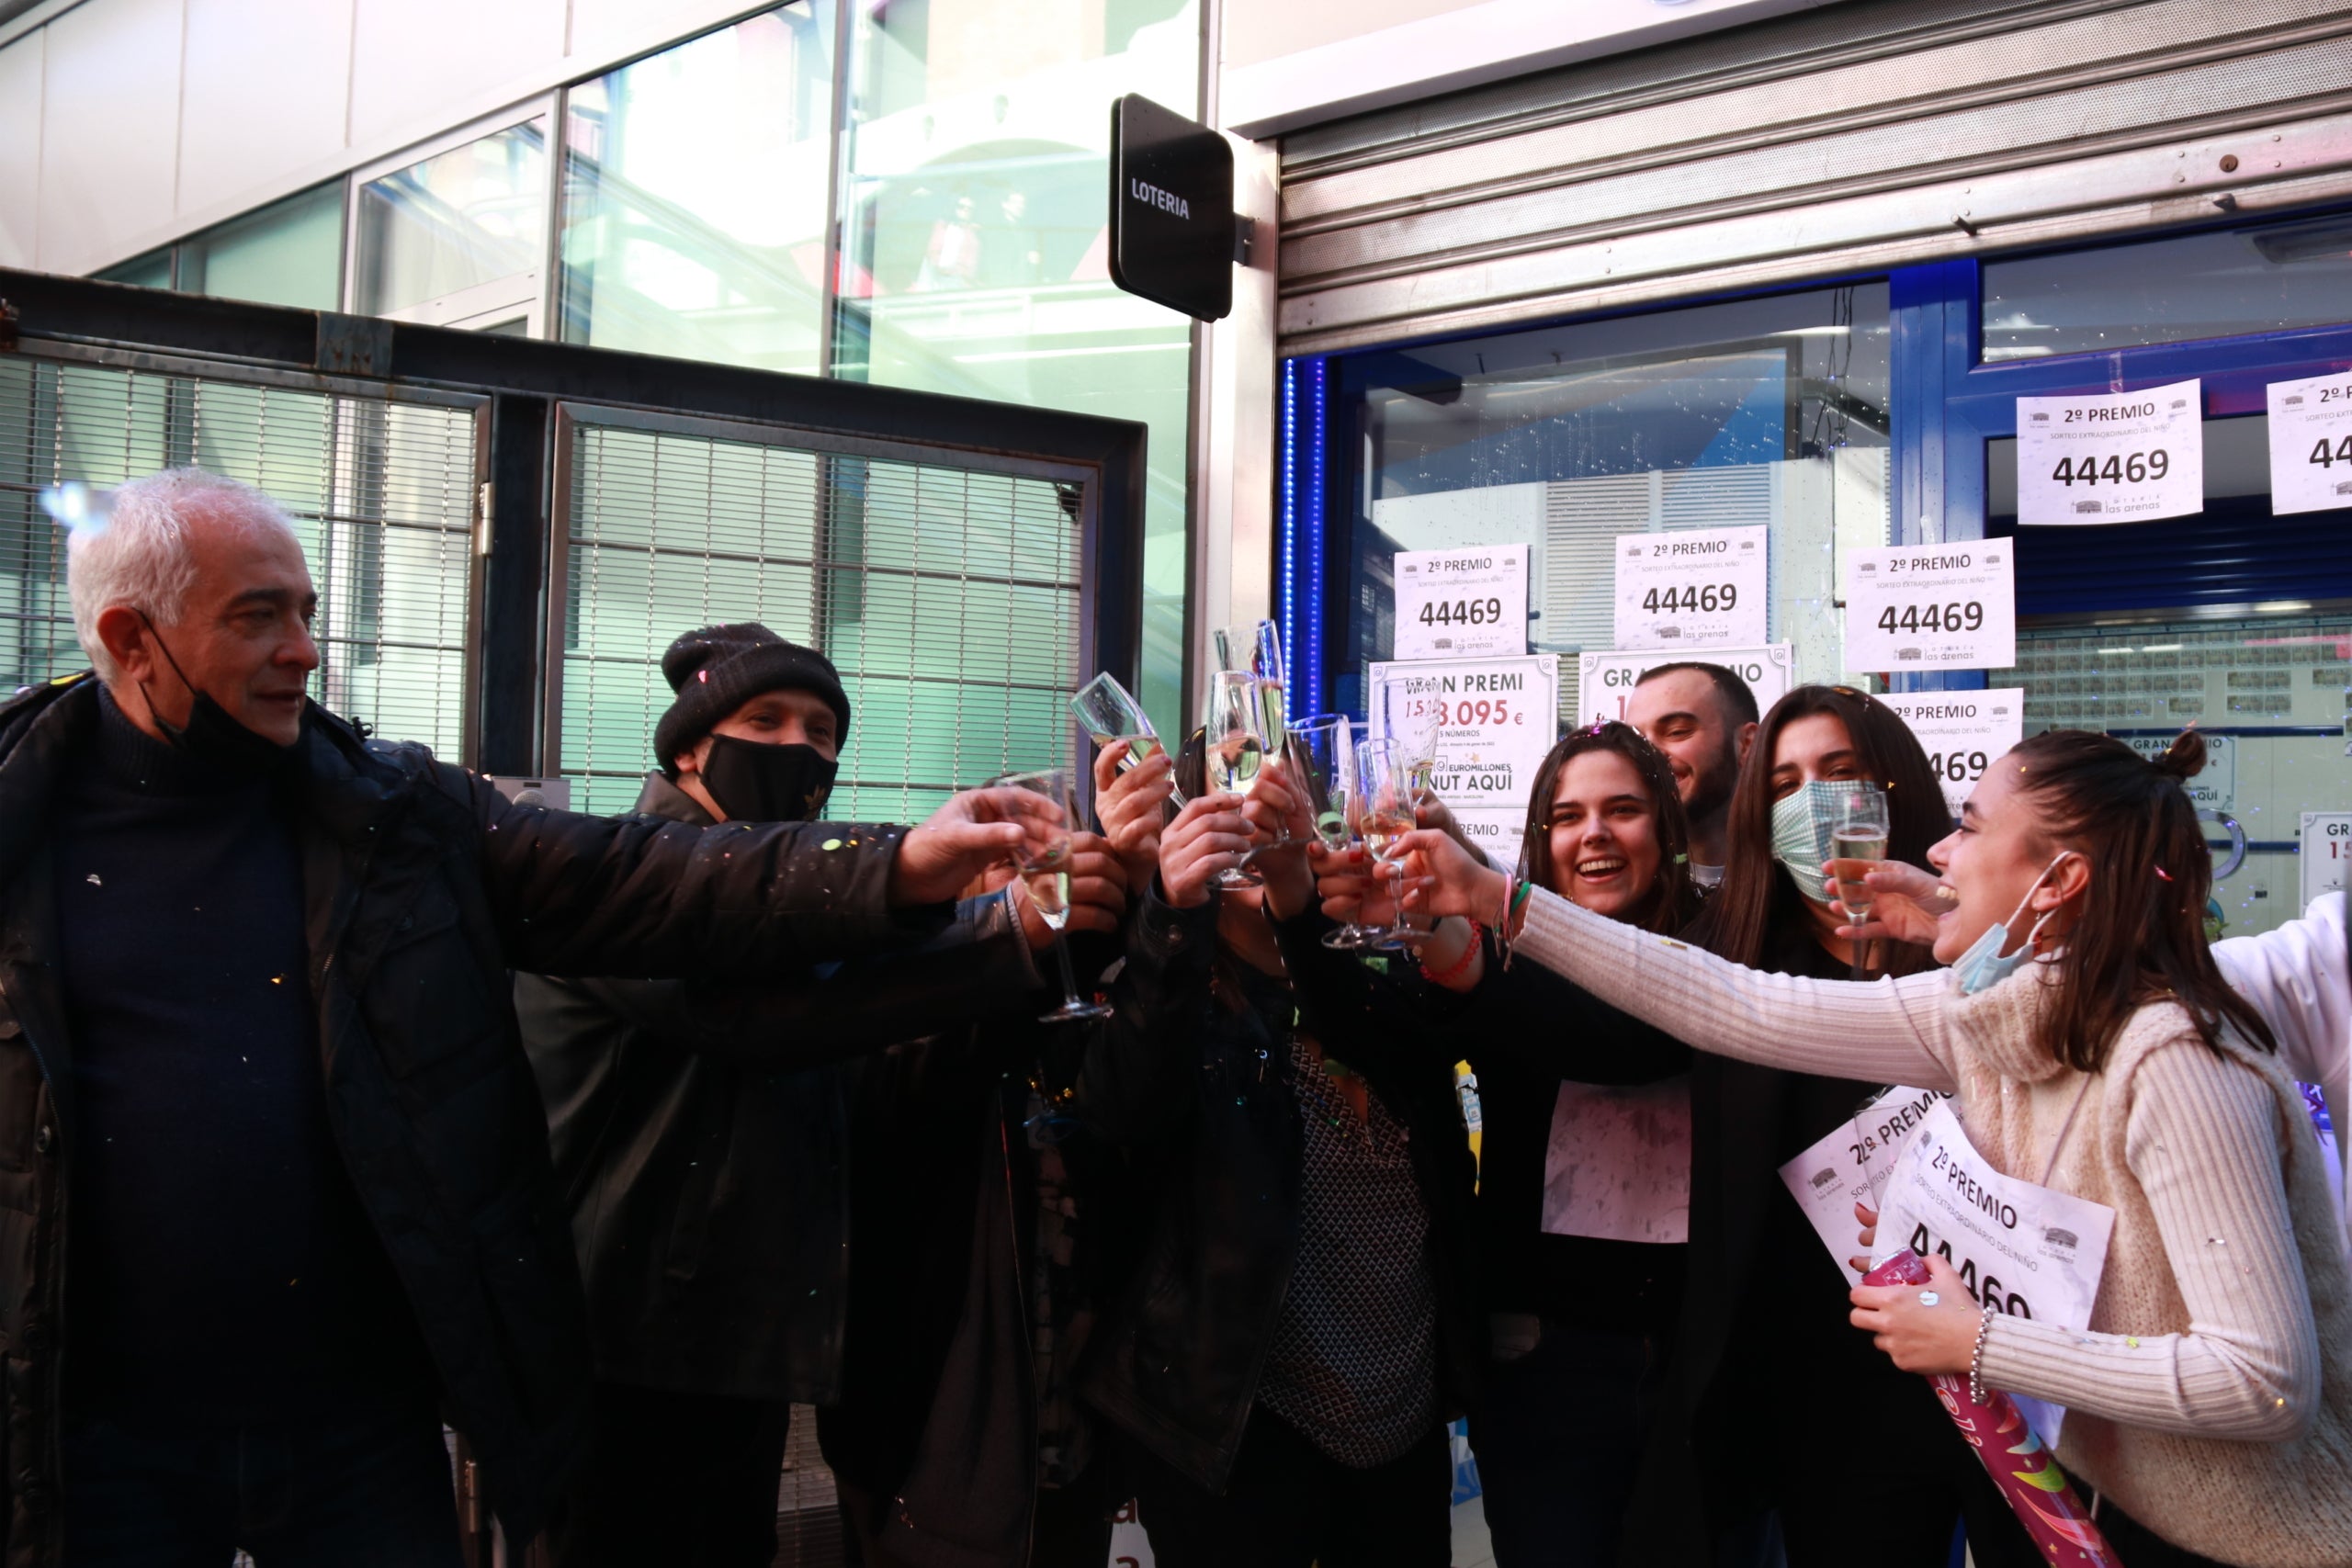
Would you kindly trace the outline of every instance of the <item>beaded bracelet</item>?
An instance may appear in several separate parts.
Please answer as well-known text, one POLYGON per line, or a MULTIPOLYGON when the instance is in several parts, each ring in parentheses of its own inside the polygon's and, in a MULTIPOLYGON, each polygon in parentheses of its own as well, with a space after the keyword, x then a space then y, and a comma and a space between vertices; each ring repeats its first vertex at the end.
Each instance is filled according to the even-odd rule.
POLYGON ((1444 986, 1461 976, 1478 951, 1486 934, 1487 927, 1476 920, 1469 920, 1470 939, 1456 960, 1442 972, 1432 972, 1425 963, 1419 965, 1419 972, 1425 980, 1434 985, 1444 986))
POLYGON ((1969 1374, 1969 1393, 1973 1404, 1981 1406, 1990 1403, 1983 1383, 1983 1360, 1989 1326, 1995 1310, 1988 1304, 1983 1309, 1972 1355, 1969 1374))

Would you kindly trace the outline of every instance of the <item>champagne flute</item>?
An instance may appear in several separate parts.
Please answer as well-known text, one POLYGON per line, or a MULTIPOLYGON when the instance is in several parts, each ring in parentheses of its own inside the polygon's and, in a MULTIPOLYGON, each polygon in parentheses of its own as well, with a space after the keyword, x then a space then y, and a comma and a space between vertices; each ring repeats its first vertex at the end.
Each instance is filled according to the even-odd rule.
MULTIPOLYGON (((1357 841, 1360 816, 1356 775, 1357 736, 1363 726, 1341 715, 1313 717, 1295 728, 1287 753, 1299 760, 1318 839, 1331 851, 1343 851, 1357 841)), ((1325 946, 1351 952, 1367 945, 1381 933, 1352 920, 1323 935, 1325 946)))
MULTIPOLYGON (((1221 670, 1248 673, 1252 678, 1261 709, 1259 730, 1264 743, 1264 761, 1276 763, 1283 759, 1287 739, 1287 664, 1275 622, 1264 618, 1253 624, 1218 628, 1215 635, 1221 670)), ((1250 852, 1249 859, 1264 851, 1293 842, 1285 829, 1278 829, 1274 840, 1250 852)))
POLYGON ((1411 776, 1416 800, 1433 795, 1434 766, 1443 706, 1440 697, 1412 691, 1409 680, 1401 674, 1392 674, 1382 682, 1375 694, 1382 736, 1398 745, 1403 763, 1411 776))
MULTIPOLYGON (((1873 891, 1863 878, 1872 864, 1884 861, 1891 832, 1886 794, 1876 782, 1850 781, 1838 784, 1832 824, 1831 869, 1838 899, 1845 905, 1849 924, 1860 925, 1867 921, 1873 900, 1873 891)), ((1862 979, 1865 973, 1865 944, 1856 942, 1852 964, 1852 978, 1862 979)))
MULTIPOLYGON (((1123 773, 1159 750, 1161 744, 1149 719, 1139 703, 1114 676, 1107 671, 1097 675, 1070 698, 1071 709, 1099 750, 1118 739, 1131 742, 1128 753, 1120 761, 1123 773)), ((1182 792, 1170 778, 1170 794, 1179 806, 1184 803, 1182 792)))
MULTIPOLYGON (((1223 671, 1210 680, 1204 718, 1204 762, 1208 786, 1214 792, 1245 795, 1252 789, 1266 757, 1266 743, 1259 727, 1263 722, 1255 677, 1241 671, 1223 671)), ((1220 872, 1217 881, 1223 886, 1259 886, 1263 878, 1244 864, 1238 864, 1220 872)))
POLYGON ((1425 935, 1406 926, 1401 904, 1403 864, 1396 845, 1418 826, 1415 810, 1416 770, 1399 743, 1392 739, 1369 742, 1356 753, 1362 836, 1386 876, 1396 909, 1391 926, 1378 931, 1369 945, 1386 952, 1407 949, 1427 940, 1425 935))
POLYGON ((1064 933, 1069 912, 1069 865, 1071 858, 1071 779, 1068 769, 1055 769, 1006 776, 1001 783, 1037 793, 1055 804, 1061 825, 1043 845, 1029 845, 1019 863, 1032 903, 1053 933, 1055 951, 1065 991, 1063 1005, 1039 1018, 1044 1022, 1075 1021, 1107 1017, 1113 1010, 1105 1005, 1082 1001, 1079 997, 1064 933))

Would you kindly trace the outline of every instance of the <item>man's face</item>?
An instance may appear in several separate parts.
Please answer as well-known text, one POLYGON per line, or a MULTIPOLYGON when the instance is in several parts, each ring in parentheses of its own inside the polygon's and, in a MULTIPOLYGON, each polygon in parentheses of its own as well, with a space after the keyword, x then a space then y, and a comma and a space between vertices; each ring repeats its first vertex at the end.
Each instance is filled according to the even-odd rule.
POLYGON ((1706 818, 1728 804, 1747 746, 1753 741, 1754 723, 1736 724, 1713 679, 1697 671, 1678 671, 1641 682, 1627 700, 1626 721, 1666 755, 1688 815, 1695 820, 1706 818))
POLYGON ((321 661, 311 626, 318 602, 301 549, 292 538, 273 531, 252 531, 200 514, 188 521, 187 534, 197 577, 175 624, 153 628, 125 611, 134 644, 116 656, 125 676, 141 690, 156 716, 176 728, 187 724, 197 690, 209 695, 237 723, 283 746, 299 739, 308 675, 321 661))
MULTIPOLYGON (((755 695, 714 727, 710 736, 724 736, 758 744, 807 744, 831 761, 838 759, 840 719, 831 705, 817 694, 803 689, 782 689, 755 695)), ((676 759, 681 773, 698 773, 710 749, 710 737, 704 737, 691 751, 676 759)))

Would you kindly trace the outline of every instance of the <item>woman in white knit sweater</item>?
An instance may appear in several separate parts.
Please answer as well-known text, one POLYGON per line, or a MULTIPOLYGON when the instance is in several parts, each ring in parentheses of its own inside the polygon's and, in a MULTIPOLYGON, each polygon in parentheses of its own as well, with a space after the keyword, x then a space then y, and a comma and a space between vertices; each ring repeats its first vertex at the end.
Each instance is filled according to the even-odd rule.
MULTIPOLYGON (((1951 894, 1934 947, 1950 969, 1864 985, 1759 975, 1668 939, 1592 916, 1539 889, 1525 900, 1515 951, 1699 1048, 1788 1068, 1939 1088, 1952 1093, 1977 1150, 2006 1172, 2110 1206, 2118 1216, 2091 1325, 2079 1330, 1977 1311, 1950 1264, 1930 1258, 1936 1290, 1857 1288, 1851 1320, 1906 1371, 1961 1374, 2068 1407, 2058 1458, 2100 1498, 2099 1521, 2129 1568, 2225 1563, 2245 1568, 2342 1568, 2352 1562, 2352 1291, 2314 1130, 2258 1016, 2222 982, 2199 929, 2211 862, 2182 783, 2203 764, 2202 739, 2188 734, 2154 764, 2108 738, 2063 730, 2030 739, 1985 773, 1956 832, 1930 855, 1951 894)), ((1517 897, 1508 874, 1476 862, 1441 833, 1411 835, 1418 908, 1490 919, 1517 897)), ((1704 1260, 1692 1258, 1692 1289, 1703 1288, 1704 1260)))

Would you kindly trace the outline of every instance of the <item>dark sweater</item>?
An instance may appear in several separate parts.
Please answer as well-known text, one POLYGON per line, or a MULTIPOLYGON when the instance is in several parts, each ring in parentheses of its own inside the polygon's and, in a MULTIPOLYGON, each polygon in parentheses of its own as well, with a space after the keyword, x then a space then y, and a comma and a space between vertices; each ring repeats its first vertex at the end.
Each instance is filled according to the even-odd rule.
POLYGON ((1476 1209, 1487 1310, 1528 1314, 1592 1330, 1639 1335, 1663 1334, 1679 1308, 1685 1247, 1544 1233, 1541 1224, 1554 1109, 1563 1082, 1616 1086, 1651 1083, 1689 1070, 1690 1049, 1658 1031, 1606 1005, 1549 969, 1522 960, 1505 971, 1491 946, 1484 979, 1465 997, 1426 987, 1427 1006, 1447 1024, 1442 1038, 1465 1055, 1477 1077, 1484 1120, 1476 1209))
POLYGON ((94 744, 61 782, 55 822, 55 882, 64 1008, 77 1103, 67 1281, 73 1326, 65 1358, 66 1400, 82 1413, 247 1422, 396 1396, 427 1398, 421 1344, 393 1273, 349 1182, 328 1121, 308 966, 300 854, 291 812, 277 784, 229 777, 136 729, 107 697, 94 744))

